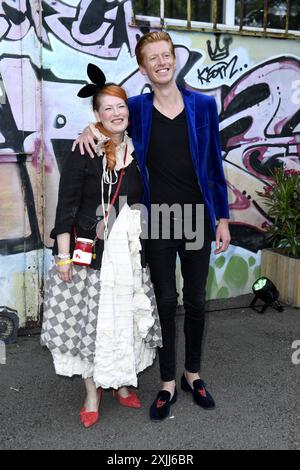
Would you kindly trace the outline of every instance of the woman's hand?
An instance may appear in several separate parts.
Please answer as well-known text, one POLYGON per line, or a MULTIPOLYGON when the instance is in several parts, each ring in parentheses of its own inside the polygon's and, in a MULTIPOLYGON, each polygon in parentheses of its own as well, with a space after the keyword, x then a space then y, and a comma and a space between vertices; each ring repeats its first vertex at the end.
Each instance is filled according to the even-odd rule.
POLYGON ((68 265, 58 266, 57 265, 57 270, 59 278, 65 282, 69 282, 68 283, 72 282, 72 264, 66 264, 68 265))
POLYGON ((86 151, 90 156, 92 158, 94 158, 94 152, 92 151, 96 151, 96 146, 95 137, 90 128, 86 127, 83 132, 73 143, 72 147, 72 151, 74 151, 78 143, 81 155, 84 155, 86 151))

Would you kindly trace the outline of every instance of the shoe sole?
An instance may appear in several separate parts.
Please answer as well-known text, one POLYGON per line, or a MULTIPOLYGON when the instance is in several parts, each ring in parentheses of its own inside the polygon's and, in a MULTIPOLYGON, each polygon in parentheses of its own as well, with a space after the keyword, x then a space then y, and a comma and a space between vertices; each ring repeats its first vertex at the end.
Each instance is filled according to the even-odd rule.
POLYGON ((192 390, 188 390, 182 387, 180 388, 187 393, 191 393, 193 397, 193 402, 199 407, 204 410, 212 410, 216 408, 216 405, 211 406, 207 407, 201 406, 203 405, 198 404, 194 397, 192 390))

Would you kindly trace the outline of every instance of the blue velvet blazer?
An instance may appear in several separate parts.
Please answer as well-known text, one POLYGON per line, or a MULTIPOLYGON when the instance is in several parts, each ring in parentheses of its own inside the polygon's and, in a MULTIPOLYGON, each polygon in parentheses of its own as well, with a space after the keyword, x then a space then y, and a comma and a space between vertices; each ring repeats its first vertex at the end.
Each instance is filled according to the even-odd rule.
MULTIPOLYGON (((202 193, 209 216, 212 228, 214 233, 216 219, 229 218, 227 188, 223 170, 219 134, 219 125, 217 109, 214 98, 207 95, 179 88, 183 98, 186 113, 191 155, 198 183, 202 193)), ((147 93, 129 98, 128 103, 130 114, 130 132, 133 142, 139 167, 141 172, 144 188, 144 196, 143 203, 150 209, 149 180, 146 164, 151 131, 153 104, 154 93, 147 93)))

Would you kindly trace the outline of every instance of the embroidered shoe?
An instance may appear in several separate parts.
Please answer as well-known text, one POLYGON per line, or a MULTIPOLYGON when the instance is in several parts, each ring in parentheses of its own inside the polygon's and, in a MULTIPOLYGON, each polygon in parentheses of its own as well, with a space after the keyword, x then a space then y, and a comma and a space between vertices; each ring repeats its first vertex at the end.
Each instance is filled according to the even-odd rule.
POLYGON ((127 397, 122 397, 117 391, 113 390, 113 396, 117 398, 119 402, 122 406, 133 408, 141 408, 141 403, 138 397, 132 390, 128 390, 128 394, 129 393, 127 397))
POLYGON ((192 393, 195 403, 205 409, 212 409, 216 406, 213 398, 206 388, 206 386, 203 380, 199 379, 193 381, 193 389, 189 384, 184 374, 183 373, 181 380, 181 387, 184 391, 192 393))
POLYGON ((172 398, 170 392, 165 390, 161 390, 158 394, 155 400, 151 405, 149 414, 151 420, 159 421, 163 420, 168 417, 170 413, 170 409, 171 405, 175 403, 177 399, 177 390, 175 386, 174 394, 172 398))

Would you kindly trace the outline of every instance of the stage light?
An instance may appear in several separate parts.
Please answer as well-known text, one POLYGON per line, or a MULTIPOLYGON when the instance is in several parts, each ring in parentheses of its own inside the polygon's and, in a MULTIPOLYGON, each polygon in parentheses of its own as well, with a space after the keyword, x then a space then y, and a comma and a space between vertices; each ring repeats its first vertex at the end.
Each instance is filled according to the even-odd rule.
POLYGON ((252 290, 255 296, 250 305, 250 307, 260 313, 264 313, 264 312, 268 306, 271 306, 277 310, 281 312, 283 311, 283 307, 278 300, 279 296, 279 291, 270 279, 266 277, 260 277, 253 283, 252 290), (255 306, 256 300, 261 300, 265 303, 259 311, 255 306))

